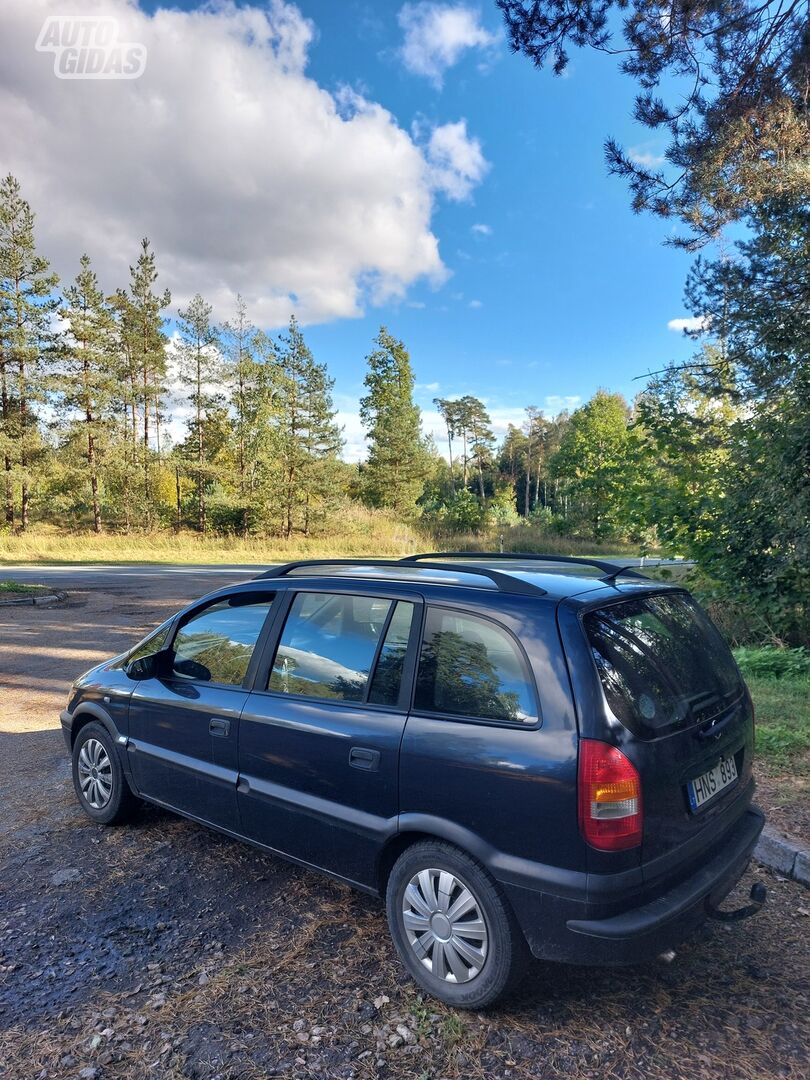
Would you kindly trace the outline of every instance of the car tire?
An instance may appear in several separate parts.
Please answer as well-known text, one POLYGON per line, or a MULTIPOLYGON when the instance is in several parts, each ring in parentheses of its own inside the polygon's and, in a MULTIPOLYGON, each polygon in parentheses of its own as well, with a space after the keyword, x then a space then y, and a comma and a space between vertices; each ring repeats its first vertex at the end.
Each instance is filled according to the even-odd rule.
POLYGON ((100 722, 90 722, 78 732, 72 751, 72 774, 74 787, 81 807, 91 820, 104 825, 118 824, 130 819, 139 802, 133 794, 123 773, 115 741, 106 728, 100 722))
POLYGON ((464 852, 443 841, 420 841, 407 848, 395 862, 387 883, 386 902, 390 933, 403 963, 417 983, 431 995, 454 1007, 473 1009, 486 1008, 514 988, 524 971, 529 954, 525 938, 500 887, 479 863, 464 852))

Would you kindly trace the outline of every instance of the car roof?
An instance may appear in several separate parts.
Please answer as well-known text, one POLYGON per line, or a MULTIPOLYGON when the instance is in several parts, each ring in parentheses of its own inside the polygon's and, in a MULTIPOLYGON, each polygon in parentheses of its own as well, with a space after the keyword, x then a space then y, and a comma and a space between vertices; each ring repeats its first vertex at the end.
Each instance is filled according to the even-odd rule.
POLYGON ((607 595, 668 587, 665 583, 651 581, 634 568, 621 562, 553 555, 450 552, 409 556, 402 560, 372 559, 309 560, 284 564, 267 570, 258 580, 290 581, 325 584, 329 580, 342 585, 370 581, 401 585, 417 585, 427 589, 434 595, 445 587, 464 587, 499 593, 526 595, 556 601, 570 597, 603 592, 607 595))

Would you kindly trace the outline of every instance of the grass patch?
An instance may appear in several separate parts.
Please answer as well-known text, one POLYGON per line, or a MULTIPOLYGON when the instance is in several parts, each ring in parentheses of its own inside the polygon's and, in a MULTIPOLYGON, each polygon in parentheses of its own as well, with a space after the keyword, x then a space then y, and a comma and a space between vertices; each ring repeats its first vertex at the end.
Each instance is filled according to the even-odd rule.
POLYGON ((734 650, 735 657, 745 677, 753 698, 756 716, 756 753, 759 760, 771 771, 788 772, 797 776, 810 776, 810 655, 805 649, 782 649, 767 647, 743 647, 734 650))
POLYGON ((781 679, 749 677, 747 681, 754 702, 756 717, 756 753, 758 758, 772 768, 803 776, 810 776, 810 677, 781 679))
POLYGON ((21 596, 31 596, 42 592, 46 587, 42 585, 31 585, 9 580, 0 580, 0 599, 6 598, 11 599, 21 596))
POLYGON ((631 547, 615 542, 601 544, 578 538, 558 537, 531 525, 485 531, 478 534, 436 534, 418 522, 406 523, 383 511, 375 511, 351 502, 339 512, 329 529, 310 537, 296 536, 292 539, 202 535, 189 531, 163 531, 95 534, 91 532, 72 532, 38 524, 24 534, 0 534, 0 564, 60 563, 65 564, 224 564, 229 563, 259 565, 300 559, 374 556, 393 557, 430 550, 498 550, 502 542, 506 551, 545 552, 574 555, 600 555, 607 558, 638 553, 631 547))

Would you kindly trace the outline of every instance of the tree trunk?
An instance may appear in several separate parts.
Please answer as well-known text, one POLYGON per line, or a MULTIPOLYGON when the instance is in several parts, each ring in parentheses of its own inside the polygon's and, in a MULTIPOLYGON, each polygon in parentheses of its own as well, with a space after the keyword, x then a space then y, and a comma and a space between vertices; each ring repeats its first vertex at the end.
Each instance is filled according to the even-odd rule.
POLYGON ((19 407, 20 425, 19 454, 21 473, 21 504, 20 523, 21 531, 26 531, 29 523, 29 511, 30 497, 28 481, 26 473, 28 462, 26 439, 26 424, 27 418, 25 372, 25 364, 22 359, 19 364, 19 407))
MULTIPOLYGON (((88 431, 88 465, 90 474, 92 503, 94 527, 94 531, 97 535, 102 532, 99 498, 98 479, 96 465, 95 442, 92 431, 88 431)), ((90 416, 88 416, 88 423, 91 422, 90 416)))
MULTIPOLYGON (((12 461, 9 453, 5 451, 4 458, 5 486, 5 519, 7 527, 14 528, 14 510, 12 468, 12 461)), ((10 414, 10 404, 7 385, 5 363, 0 370, 0 415, 6 435, 10 414)))
POLYGON ((451 497, 455 499, 455 487, 453 469, 452 437, 452 431, 450 426, 448 425, 447 429, 448 437, 449 462, 450 472, 450 481, 451 497))

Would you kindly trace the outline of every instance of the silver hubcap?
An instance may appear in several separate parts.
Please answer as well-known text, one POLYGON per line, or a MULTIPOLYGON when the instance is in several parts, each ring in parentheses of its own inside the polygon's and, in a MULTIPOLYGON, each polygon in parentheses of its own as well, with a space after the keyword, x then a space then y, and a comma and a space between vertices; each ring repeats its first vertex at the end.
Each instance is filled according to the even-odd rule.
POLYGON ((451 873, 431 868, 420 871, 412 877, 405 890, 402 902, 402 915, 408 940, 421 964, 435 976, 450 983, 467 983, 480 973, 487 955, 488 932, 479 903, 469 888, 451 873))
POLYGON ((80 789, 84 798, 92 809, 101 810, 110 802, 112 791, 112 769, 109 757, 102 743, 96 739, 90 738, 81 747, 78 758, 78 772, 80 789))

